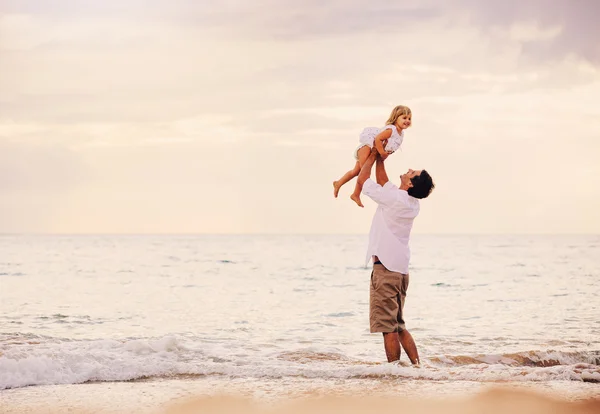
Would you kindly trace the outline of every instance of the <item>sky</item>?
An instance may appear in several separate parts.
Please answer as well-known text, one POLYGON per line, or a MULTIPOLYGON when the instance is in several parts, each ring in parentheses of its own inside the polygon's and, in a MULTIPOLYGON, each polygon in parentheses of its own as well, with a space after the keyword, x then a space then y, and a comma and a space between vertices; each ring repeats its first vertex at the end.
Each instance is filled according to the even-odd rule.
POLYGON ((342 188, 339 199, 333 199, 332 182, 354 166, 353 152, 363 127, 384 125, 392 108, 400 103, 413 109, 413 126, 407 130, 402 148, 385 161, 389 177, 395 184, 407 169, 428 169, 437 187, 422 203, 413 232, 425 234, 600 234, 600 27, 600 2, 593 0, 542 0, 516 1, 459 0, 400 2, 385 0, 168 0, 3 0, 0 4, 0 233, 172 233, 283 233, 362 234, 368 232, 375 205, 363 195, 364 210, 349 200, 354 181, 342 188))

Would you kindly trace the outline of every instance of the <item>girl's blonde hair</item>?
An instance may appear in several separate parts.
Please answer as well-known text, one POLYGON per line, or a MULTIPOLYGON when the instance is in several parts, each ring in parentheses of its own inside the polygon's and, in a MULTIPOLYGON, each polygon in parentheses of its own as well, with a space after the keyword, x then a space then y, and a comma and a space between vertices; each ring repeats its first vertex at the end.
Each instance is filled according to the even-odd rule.
POLYGON ((397 105, 392 111, 387 121, 386 120, 386 125, 391 125, 395 124, 397 120, 400 116, 405 115, 412 116, 412 113, 409 107, 401 105, 397 105))

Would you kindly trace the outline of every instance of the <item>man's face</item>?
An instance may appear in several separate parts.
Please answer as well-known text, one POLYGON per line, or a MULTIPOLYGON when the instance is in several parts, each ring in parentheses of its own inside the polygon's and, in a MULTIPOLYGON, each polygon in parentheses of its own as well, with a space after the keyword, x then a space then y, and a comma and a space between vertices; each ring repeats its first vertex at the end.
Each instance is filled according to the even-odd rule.
POLYGON ((401 182, 404 186, 411 187, 412 187, 412 183, 411 180, 412 178, 420 175, 422 171, 423 170, 415 170, 409 169, 406 173, 400 176, 401 180, 401 182))

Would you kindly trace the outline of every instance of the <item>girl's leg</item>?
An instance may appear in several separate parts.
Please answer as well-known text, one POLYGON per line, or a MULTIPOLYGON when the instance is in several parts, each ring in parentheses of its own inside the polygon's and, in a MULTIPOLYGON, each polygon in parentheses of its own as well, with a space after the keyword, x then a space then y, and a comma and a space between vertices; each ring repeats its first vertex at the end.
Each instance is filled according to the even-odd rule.
MULTIPOLYGON (((358 152, 358 157, 359 159, 358 164, 360 164, 360 168, 362 168, 371 153, 371 148, 367 146, 363 146, 365 147, 360 148, 358 152)), ((359 207, 364 207, 361 201, 360 196, 362 189, 362 185, 357 181, 354 192, 350 197, 359 207)))
POLYGON ((338 198, 337 197, 340 189, 342 185, 343 185, 352 179, 358 176, 361 168, 361 164, 357 161, 354 168, 345 173, 339 180, 333 182, 334 192, 334 197, 338 198))

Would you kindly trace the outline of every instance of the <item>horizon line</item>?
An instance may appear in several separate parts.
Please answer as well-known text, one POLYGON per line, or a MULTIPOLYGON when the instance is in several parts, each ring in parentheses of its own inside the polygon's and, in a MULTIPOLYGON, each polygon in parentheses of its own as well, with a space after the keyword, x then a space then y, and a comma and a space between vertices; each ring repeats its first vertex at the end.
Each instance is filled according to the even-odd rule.
MULTIPOLYGON (((0 237, 7 236, 368 236, 368 232, 354 233, 304 233, 282 232, 273 233, 265 232, 233 233, 189 232, 109 232, 104 233, 100 232, 0 232, 0 237)), ((600 233, 570 233, 566 232, 548 233, 472 233, 444 232, 442 233, 414 233, 410 236, 600 236, 600 233)))

